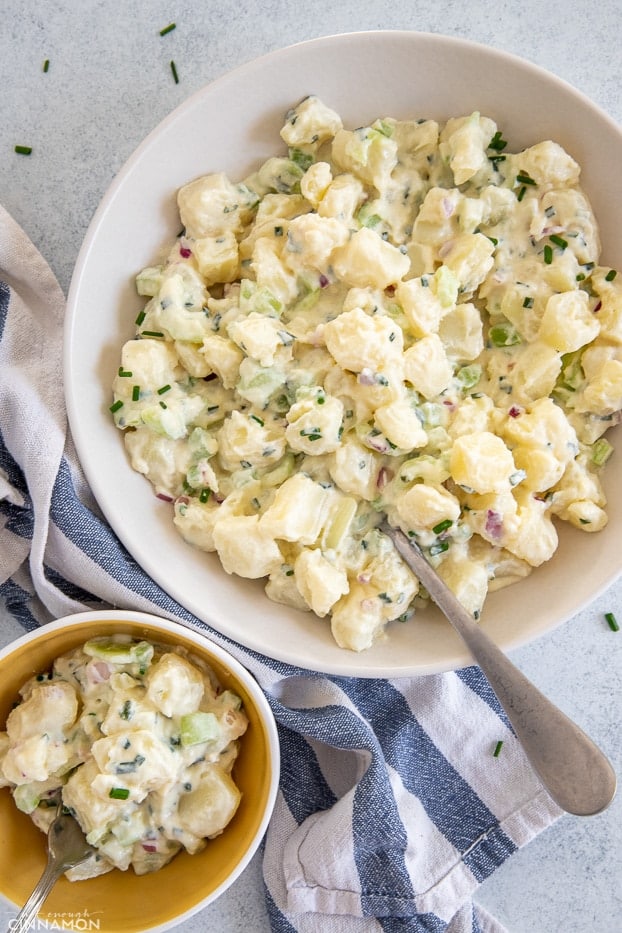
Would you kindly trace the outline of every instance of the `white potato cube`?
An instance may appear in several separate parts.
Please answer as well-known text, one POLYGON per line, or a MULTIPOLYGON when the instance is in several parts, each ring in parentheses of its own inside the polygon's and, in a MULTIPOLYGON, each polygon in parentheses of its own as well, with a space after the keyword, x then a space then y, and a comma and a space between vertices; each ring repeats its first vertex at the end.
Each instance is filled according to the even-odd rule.
POLYGON ((461 509, 459 501, 441 485, 429 485, 425 483, 417 483, 396 499, 396 509, 401 524, 408 530, 416 530, 431 529, 439 523, 448 519, 453 522, 458 519, 461 509))
POLYGON ((443 262, 456 276, 462 292, 467 293, 473 293, 479 285, 483 282, 494 263, 493 255, 494 245, 488 237, 480 233, 465 233, 457 236, 446 243, 441 250, 443 262))
POLYGON ((476 397, 470 396, 461 401, 453 414, 448 430, 450 437, 454 439, 462 435, 488 431, 492 431, 492 427, 494 411, 494 405, 489 396, 481 395, 476 397))
POLYGON ((344 410, 343 404, 338 398, 328 395, 320 395, 323 404, 319 404, 317 397, 303 398, 293 404, 287 413, 287 426, 285 430, 285 440, 293 450, 317 456, 335 451, 340 445, 344 410))
POLYGON ((404 352, 403 356, 404 378, 419 392, 427 399, 433 398, 441 393, 449 386, 453 374, 451 365, 446 355, 442 342, 437 334, 431 334, 422 338, 404 352))
POLYGON ((312 550, 303 549, 294 562, 294 574, 297 587, 309 607, 320 617, 327 615, 338 599, 349 591, 349 583, 345 571, 336 567, 327 560, 319 549, 312 550))
POLYGON ((373 500, 378 494, 378 487, 377 483, 380 467, 380 463, 375 453, 364 446, 354 436, 348 436, 334 452, 329 459, 328 467, 331 478, 342 491, 369 501, 373 500))
POLYGON ((404 450, 410 450, 425 447, 428 441, 428 436, 422 425, 412 404, 408 399, 399 399, 386 405, 378 407, 374 413, 374 421, 377 427, 392 444, 404 450))
POLYGON ((411 329, 416 337, 422 337, 426 335, 438 332, 441 319, 448 310, 440 301, 433 286, 434 278, 429 276, 409 279, 401 282, 397 285, 395 296, 403 309, 411 329))
POLYGON ((336 642, 340 647, 359 652, 368 649, 382 632, 386 624, 382 604, 378 598, 376 588, 370 585, 353 582, 348 593, 334 605, 331 618, 331 630, 336 642))
POLYGON ((269 537, 309 545, 314 544, 318 538, 327 517, 330 506, 330 490, 325 488, 303 473, 297 473, 290 477, 277 490, 274 500, 262 515, 259 522, 261 531, 269 537))
POLYGON ((217 434, 219 460, 225 470, 232 471, 239 469, 243 464, 259 464, 267 466, 280 460, 285 451, 285 437, 269 429, 269 425, 263 424, 259 420, 234 409, 223 423, 217 434))
POLYGON ((64 805, 74 811, 82 827, 86 834, 95 833, 99 837, 103 835, 110 824, 124 815, 128 817, 137 805, 133 798, 121 799, 112 798, 107 794, 95 793, 94 782, 101 776, 96 760, 91 758, 69 776, 62 793, 64 805))
POLYGON ((403 334, 399 326, 386 316, 379 314, 372 316, 359 308, 355 308, 350 311, 344 312, 324 326, 323 335, 328 350, 342 369, 358 373, 367 368, 374 372, 381 372, 394 368, 401 360, 403 345, 403 334))
POLYGON ((259 289, 266 289, 273 297, 279 310, 290 305, 298 299, 298 286, 297 275, 284 264, 282 252, 283 246, 278 242, 284 238, 274 239, 270 237, 262 236, 256 240, 252 253, 251 268, 255 276, 256 282, 259 289))
POLYGON ((460 185, 468 181, 479 171, 488 165, 487 155, 486 151, 492 138, 496 131, 496 124, 489 118, 480 116, 477 111, 468 116, 449 119, 440 134, 440 151, 444 158, 448 161, 453 173, 455 184, 460 185))
POLYGON ((196 711, 199 707, 205 689, 203 679, 196 667, 179 655, 170 652, 165 654, 149 669, 146 681, 148 698, 160 712, 169 717, 182 715, 196 711))
POLYGON ((521 404, 529 404, 535 400, 549 396, 554 388, 562 366, 560 354, 554 349, 541 341, 537 340, 520 349, 516 356, 516 361, 511 376, 511 382, 514 395, 521 404))
POLYGON ((341 129, 343 124, 339 115, 327 106, 316 95, 310 95, 302 100, 298 105, 286 114, 286 121, 280 132, 281 137, 286 144, 291 147, 298 147, 312 145, 318 145, 332 138, 341 129))
POLYGON ((481 612, 488 590, 489 578, 485 565, 460 553, 455 553, 450 549, 447 555, 438 566, 437 572, 464 608, 472 615, 477 618, 481 612))
POLYGON ((452 477, 457 484, 479 493, 500 492, 508 488, 511 476, 517 472, 512 454, 501 438, 490 432, 481 432, 476 434, 464 435, 456 438, 450 452, 450 469, 452 477))
POLYGON ((348 242, 333 253, 333 267, 337 276, 349 286, 360 287, 368 286, 383 289, 396 284, 408 273, 410 262, 407 254, 383 239, 371 229, 365 227, 352 234, 348 242))
POLYGON ((353 216, 365 198, 365 189, 359 179, 348 173, 336 175, 327 187, 317 207, 318 214, 323 217, 334 218, 349 225, 353 225, 353 216))
POLYGON ((134 384, 144 389, 154 391, 165 385, 174 383, 181 374, 178 357, 170 343, 157 339, 144 338, 128 341, 123 345, 121 353, 121 370, 132 373, 131 377, 116 376, 113 385, 115 396, 124 399, 131 399, 134 384))
POLYGON ((522 496, 519 502, 516 516, 517 520, 512 529, 504 538, 503 543, 504 547, 517 557, 536 567, 549 560, 555 553, 558 543, 558 535, 550 516, 545 510, 546 506, 525 489, 526 495, 522 496))
POLYGON ((588 293, 578 288, 572 291, 555 294, 548 298, 537 337, 560 353, 574 352, 597 337, 600 329, 599 319, 590 311, 588 293))
POLYGON ((198 238, 209 236, 219 236, 228 231, 239 233, 252 218, 257 198, 242 185, 234 185, 223 172, 203 176, 179 189, 177 200, 181 220, 189 237, 198 238))
POLYGON ((339 167, 354 174, 365 182, 381 190, 387 185, 391 173, 397 162, 397 143, 374 127, 363 127, 352 131, 341 129, 335 135, 332 148, 332 157, 339 167))
POLYGON ((575 431, 568 421, 562 409, 551 398, 542 398, 533 403, 515 417, 509 416, 501 428, 501 433, 510 446, 521 446, 527 448, 539 448, 550 452, 561 464, 566 464, 575 457, 579 449, 575 431))
POLYGON ((179 807, 179 818, 181 825, 189 832, 199 837, 212 838, 220 834, 233 817, 240 803, 242 794, 229 774, 217 765, 207 765, 202 772, 198 784, 189 792, 181 796, 179 807))
POLYGON ((274 364, 276 351, 284 346, 283 339, 286 333, 284 327, 277 318, 253 311, 245 317, 232 321, 227 328, 228 335, 246 355, 256 360, 262 366, 266 368, 274 364))
POLYGON ((282 563, 283 557, 271 534, 260 525, 259 516, 231 515, 219 520, 214 526, 213 537, 215 547, 224 569, 228 573, 251 579, 256 579, 269 575, 282 563))
POLYGON ((622 409, 622 363, 616 359, 610 359, 605 362, 597 374, 587 385, 577 406, 577 411, 588 411, 601 416, 606 416, 614 413, 622 409))
POLYGON ((306 199, 313 207, 317 209, 327 190, 333 179, 332 172, 330 166, 326 161, 316 162, 309 166, 302 179, 300 184, 301 192, 306 199))
POLYGON ((293 219, 289 224, 287 236, 287 243, 283 256, 286 263, 290 269, 310 268, 322 272, 328 270, 334 250, 346 243, 349 237, 349 229, 345 224, 333 217, 323 217, 315 213, 308 213, 293 219))
POLYGON ((78 701, 76 692, 70 683, 60 682, 43 683, 36 686, 27 699, 10 711, 6 723, 6 732, 11 742, 18 742, 33 736, 39 736, 43 733, 62 736, 64 729, 75 721, 78 710, 78 701))
POLYGON ((203 338, 202 353, 211 371, 217 374, 225 388, 234 388, 239 377, 239 367, 245 356, 231 339, 215 334, 203 338))
POLYGON ((124 443, 129 456, 132 469, 146 476, 153 485, 156 495, 175 497, 182 492, 184 479, 188 468, 189 453, 183 440, 171 438, 156 434, 146 427, 139 427, 124 434, 124 443))
POLYGON ((476 359, 484 349, 483 328, 481 316, 477 308, 471 302, 459 304, 445 315, 441 321, 438 332, 447 356, 451 359, 459 361, 471 361, 476 359))
POLYGON ((580 167, 570 155, 558 144, 550 140, 546 140, 527 148, 518 154, 508 156, 511 165, 518 172, 528 173, 540 188, 556 188, 560 189, 576 187, 579 181, 580 173, 580 167))
POLYGON ((233 231, 228 230, 217 236, 203 237, 195 240, 192 246, 199 270, 207 286, 219 283, 227 283, 235 281, 239 274, 239 255, 237 239, 233 231))

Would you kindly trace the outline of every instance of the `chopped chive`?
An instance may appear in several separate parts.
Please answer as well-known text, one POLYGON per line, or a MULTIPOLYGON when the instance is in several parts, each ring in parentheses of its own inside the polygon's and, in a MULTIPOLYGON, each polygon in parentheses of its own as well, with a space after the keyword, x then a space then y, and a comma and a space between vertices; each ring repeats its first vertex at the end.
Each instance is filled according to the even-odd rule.
POLYGON ((251 414, 250 417, 253 420, 261 426, 264 426, 264 421, 258 416, 254 414, 251 414))
POLYGON ((610 612, 605 613, 605 618, 611 630, 615 632, 619 631, 619 626, 616 619, 614 613, 610 612))
POLYGON ((112 404, 109 409, 112 413, 114 413, 121 409, 123 406, 123 401, 119 399, 112 404))
POLYGON ((175 83, 177 84, 179 83, 179 79, 177 69, 174 61, 171 60, 170 65, 171 70, 175 83))
POLYGON ((507 141, 502 137, 501 131, 497 130, 488 145, 488 148, 495 150, 499 152, 503 150, 507 145, 507 141))
POLYGON ((132 401, 136 402, 137 401, 139 400, 140 396, 140 386, 136 385, 134 385, 132 391, 132 401))
POLYGON ((494 237, 490 236, 488 238, 493 245, 496 246, 498 245, 498 239, 494 237))
POLYGON ((109 792, 109 797, 113 799, 124 800, 129 799, 129 789, 125 788, 117 787, 112 787, 109 792))
POLYGON ((493 753, 493 757, 499 757, 503 744, 503 740, 498 740, 495 746, 493 753))
POLYGON ((553 243, 562 249, 565 249, 568 245, 567 241, 561 237, 557 235, 551 235, 549 238, 553 243))
POLYGON ((451 519, 446 519, 436 524, 432 529, 433 533, 437 535, 447 530, 453 523, 451 519))
POLYGON ((523 307, 526 308, 532 308, 534 304, 534 298, 532 297, 525 297, 524 301, 523 302, 523 307))
POLYGON ((516 177, 516 181, 521 184, 526 185, 536 185, 536 181, 526 172, 519 172, 516 177))
POLYGON ((450 546, 450 542, 447 540, 439 540, 429 548, 429 552, 431 556, 437 556, 447 551, 450 546))
POLYGON ((49 59, 45 59, 43 63, 43 72, 46 73, 49 71, 49 66, 50 64, 49 59))
POLYGON ((166 402, 160 401, 159 404, 162 409, 166 410, 167 408, 166 402))
POLYGON ((146 331, 148 330, 142 331, 142 336, 144 336, 160 338, 164 337, 164 336, 163 332, 148 331, 146 331))
POLYGON ((517 194, 517 199, 520 203, 522 201, 526 192, 526 187, 523 185, 517 194))
POLYGON ((125 371, 122 366, 120 366, 118 372, 118 376, 121 377, 132 377, 133 374, 132 371, 125 371))
POLYGON ((146 316, 146 311, 142 309, 138 315, 135 321, 135 324, 139 326, 142 324, 146 316))
POLYGON ((162 29, 160 30, 159 34, 161 37, 166 35, 172 31, 176 28, 176 24, 173 22, 168 25, 162 29))
POLYGON ((28 146, 20 145, 16 145, 14 149, 15 153, 23 155, 30 155, 32 152, 32 147, 28 146))
POLYGON ((162 395, 171 390, 171 386, 170 384, 166 384, 157 390, 157 394, 162 395))
POLYGON ((548 265, 552 263, 553 255, 553 250, 548 244, 544 246, 543 254, 544 262, 548 265))
POLYGON ((210 496, 211 492, 211 490, 206 488, 207 489, 202 489, 199 496, 199 499, 201 503, 206 503, 208 500, 210 496))
POLYGON ((614 280, 616 276, 617 272, 615 269, 610 269, 608 273, 607 273, 605 277, 605 281, 610 282, 614 280))

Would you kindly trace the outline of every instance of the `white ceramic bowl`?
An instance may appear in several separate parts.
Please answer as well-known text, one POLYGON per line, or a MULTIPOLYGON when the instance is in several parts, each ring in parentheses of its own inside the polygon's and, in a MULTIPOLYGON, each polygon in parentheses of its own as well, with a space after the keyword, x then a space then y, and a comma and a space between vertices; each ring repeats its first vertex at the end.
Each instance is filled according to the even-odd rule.
MULTIPOLYGON (((70 290, 67 315, 65 368, 68 412, 78 454, 98 502, 115 531, 142 567, 187 609, 233 639, 268 656, 324 672, 360 676, 404 676, 457 668, 470 662, 462 643, 434 608, 419 613, 412 623, 392 625, 387 637, 360 655, 337 648, 326 622, 268 601, 260 583, 227 576, 215 557, 190 549, 173 529, 170 507, 155 499, 148 481, 130 470, 119 431, 114 428, 108 409, 122 343, 133 335, 133 322, 140 305, 132 284, 135 273, 148 264, 179 230, 175 198, 178 187, 202 173, 224 170, 232 179, 240 178, 273 153, 285 111, 305 95, 316 94, 341 115, 346 126, 362 125, 379 116, 444 119, 478 110, 496 120, 513 150, 550 138, 564 146, 583 168, 582 181, 600 221, 604 262, 622 267, 622 235, 618 207, 622 200, 622 132, 616 124, 585 97, 554 76, 516 57, 459 39, 407 32, 375 32, 320 38, 273 53, 233 71, 197 93, 175 111, 144 141, 116 178, 93 219, 80 254, 70 290)), ((622 523, 622 495, 613 462, 606 477, 610 522, 606 530, 591 536, 563 526, 557 556, 525 581, 489 597, 481 624, 504 649, 510 649, 553 629, 591 601, 620 573, 617 541, 622 523)))
MULTIPOLYGON (((231 655, 197 631, 150 614, 117 610, 79 613, 40 627, 11 643, 0 652, 0 731, 23 683, 34 674, 48 671, 54 659, 96 636, 121 633, 167 645, 181 645, 210 665, 223 686, 239 694, 249 721, 232 774, 242 793, 241 803, 231 823, 197 855, 181 853, 160 871, 141 876, 116 870, 80 883, 61 878, 43 905, 38 923, 54 926, 54 917, 65 917, 71 929, 97 929, 105 933, 132 933, 165 931, 210 904, 228 888, 248 864, 263 838, 275 803, 279 777, 279 747, 276 726, 268 703, 253 677, 231 655)), ((20 907, 28 897, 45 866, 46 838, 15 805, 6 787, 0 791, 0 895, 20 907)))

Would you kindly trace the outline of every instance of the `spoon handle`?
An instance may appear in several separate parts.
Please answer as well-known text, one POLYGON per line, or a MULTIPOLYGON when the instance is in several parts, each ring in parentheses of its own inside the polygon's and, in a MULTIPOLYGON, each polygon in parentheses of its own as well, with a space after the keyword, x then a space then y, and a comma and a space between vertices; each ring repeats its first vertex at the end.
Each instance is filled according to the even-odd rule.
POLYGON ((575 815, 594 815, 605 809, 614 797, 616 789, 616 775, 609 760, 587 735, 533 685, 492 641, 464 608, 426 560, 417 545, 399 530, 384 524, 380 527, 392 540, 398 551, 426 588, 431 597, 464 640, 474 659, 483 671, 510 721, 531 765, 552 798, 561 808, 575 815))
POLYGON ((64 870, 65 866, 49 858, 43 873, 28 899, 10 926, 11 933, 25 933, 30 930, 40 908, 57 880, 64 870))

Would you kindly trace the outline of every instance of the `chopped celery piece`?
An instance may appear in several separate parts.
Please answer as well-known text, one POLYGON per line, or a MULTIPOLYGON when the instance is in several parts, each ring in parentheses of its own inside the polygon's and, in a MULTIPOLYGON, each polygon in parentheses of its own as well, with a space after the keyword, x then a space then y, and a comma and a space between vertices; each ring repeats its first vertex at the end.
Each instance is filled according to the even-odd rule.
POLYGON ((613 448, 607 439, 600 437, 592 446, 591 459, 594 464, 599 467, 605 464, 613 452, 613 448))
POLYGON ((314 155, 296 147, 290 147, 288 152, 290 160, 305 172, 315 160, 314 155))
POLYGON ((230 690, 224 690, 218 695, 217 700, 218 705, 226 709, 232 709, 237 711, 242 708, 242 700, 239 695, 230 690))
POLYGON ((13 797, 16 805, 19 810, 28 814, 34 812, 40 801, 40 792, 36 784, 26 783, 28 784, 17 785, 13 791, 13 797))
POLYGON ((337 549, 348 532, 350 526, 357 509, 357 504, 354 498, 344 497, 338 503, 334 509, 330 518, 330 522, 325 533, 324 542, 325 549, 337 549))
POLYGON ((436 285, 436 295, 443 308, 449 308, 456 304, 460 282, 456 274, 448 266, 442 265, 436 270, 434 277, 436 285))
POLYGON ((456 374, 456 379, 463 389, 472 389, 479 381, 482 374, 482 367, 478 364, 472 364, 461 367, 456 374))
POLYGON ((508 347, 522 342, 522 338, 513 325, 508 322, 495 325, 490 328, 489 334, 489 338, 492 344, 497 347, 508 347))
POLYGON ((183 746, 189 746, 211 741, 219 737, 220 731, 220 726, 217 718, 212 712, 207 712, 197 711, 197 712, 186 714, 181 717, 181 741, 183 746))
POLYGON ((153 646, 144 641, 121 641, 103 637, 91 639, 85 643, 84 650, 87 655, 115 664, 132 664, 136 663, 144 667, 148 666, 152 659, 154 651, 153 646))

